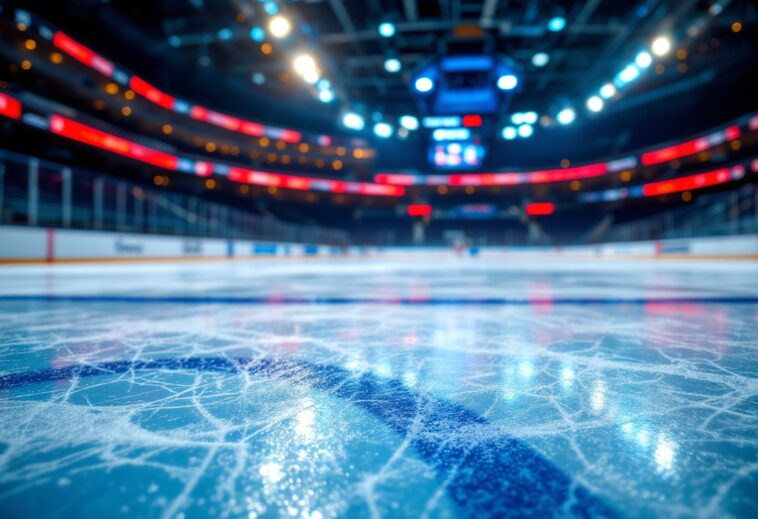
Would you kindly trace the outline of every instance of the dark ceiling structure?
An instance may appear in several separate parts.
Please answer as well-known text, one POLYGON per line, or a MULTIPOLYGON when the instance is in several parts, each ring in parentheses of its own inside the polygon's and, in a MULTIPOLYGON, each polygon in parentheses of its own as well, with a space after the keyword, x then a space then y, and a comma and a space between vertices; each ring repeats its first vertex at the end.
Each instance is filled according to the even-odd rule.
MULTIPOLYGON (((584 102, 628 64, 660 34, 672 40, 672 51, 656 64, 603 115, 637 110, 642 106, 665 113, 667 107, 682 112, 684 97, 702 108, 685 118, 686 133, 713 123, 702 101, 716 88, 732 90, 727 103, 735 104, 729 116, 755 107, 755 96, 749 93, 757 71, 753 55, 758 7, 748 0, 590 0, 582 2, 560 0, 71 0, 64 2, 16 2, 22 6, 41 13, 136 71, 144 70, 158 86, 243 114, 256 114, 269 121, 328 131, 341 131, 340 118, 348 109, 362 113, 368 121, 364 134, 369 135, 371 120, 388 119, 398 128, 398 118, 406 113, 421 117, 413 90, 414 74, 429 61, 446 53, 478 53, 507 58, 520 69, 519 87, 508 106, 496 115, 494 140, 512 112, 531 109, 541 115, 540 126, 550 127, 563 105, 575 107, 578 120, 591 119, 584 102), (293 58, 303 51, 313 56, 335 99, 319 103, 320 88, 303 80, 293 69, 293 58), (291 24, 291 33, 284 39, 272 37, 269 25, 273 16, 284 16, 291 24), (383 35, 379 29, 382 23, 392 24, 392 36, 383 35), (399 60, 400 70, 387 70, 387 59, 399 60), (550 22, 558 17, 566 23, 555 31, 550 22)), ((625 145, 645 145, 619 133, 621 141, 605 142, 605 154, 625 145)), ((664 132, 677 133, 666 120, 656 138, 664 132)), ((624 123, 630 130, 637 121, 628 116, 624 123)))

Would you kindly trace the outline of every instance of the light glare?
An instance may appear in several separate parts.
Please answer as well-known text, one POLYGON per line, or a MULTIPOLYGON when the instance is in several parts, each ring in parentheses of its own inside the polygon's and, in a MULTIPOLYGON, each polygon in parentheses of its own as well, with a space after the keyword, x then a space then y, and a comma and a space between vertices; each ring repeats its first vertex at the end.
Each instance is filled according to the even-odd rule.
POLYGON ((565 108, 559 112, 557 116, 557 119, 560 124, 565 125, 571 124, 575 119, 576 115, 575 111, 571 108, 565 108))
POLYGON ((604 102, 602 98, 598 96, 591 96, 587 101, 586 105, 589 110, 593 112, 600 112, 604 106, 604 102))
POLYGON ((652 43, 651 47, 653 54, 660 57, 666 55, 670 51, 672 46, 671 41, 668 37, 664 36, 658 36, 652 43))
POLYGON ((279 15, 272 18, 269 24, 269 32, 276 38, 280 39, 286 37, 290 33, 291 29, 291 25, 289 21, 284 16, 279 15))

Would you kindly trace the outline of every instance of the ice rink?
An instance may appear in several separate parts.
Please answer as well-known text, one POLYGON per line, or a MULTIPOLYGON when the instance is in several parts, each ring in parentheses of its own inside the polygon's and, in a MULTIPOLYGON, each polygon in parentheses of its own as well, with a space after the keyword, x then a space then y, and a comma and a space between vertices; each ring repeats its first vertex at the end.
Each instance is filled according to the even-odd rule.
POLYGON ((405 261, 344 259, 3 267, 0 271, 0 509, 18 517, 103 516, 336 517, 754 517, 758 516, 758 263, 746 261, 502 260, 450 259, 405 261))

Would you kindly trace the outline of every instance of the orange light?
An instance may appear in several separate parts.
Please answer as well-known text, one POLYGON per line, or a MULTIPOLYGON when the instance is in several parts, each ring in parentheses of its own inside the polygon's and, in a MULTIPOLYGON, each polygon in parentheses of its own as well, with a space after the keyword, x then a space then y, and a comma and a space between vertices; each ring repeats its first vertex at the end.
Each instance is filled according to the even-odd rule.
POLYGON ((131 107, 127 106, 123 106, 125 107, 122 107, 121 112, 123 116, 128 117, 132 114, 132 110, 131 107))
POLYGON ((208 179, 205 181, 205 185, 206 189, 212 190, 213 189, 216 187, 216 181, 213 179, 208 179))
POLYGON ((119 89, 118 85, 115 83, 110 83, 106 84, 105 89, 105 91, 109 94, 114 95, 118 93, 119 89))
POLYGON ((208 142, 205 146, 206 151, 211 153, 215 151, 216 149, 216 144, 212 142, 208 142))
POLYGON ((63 57, 60 53, 56 52, 54 52, 50 54, 50 61, 55 64, 59 64, 63 62, 63 57))
POLYGON ((28 60, 23 60, 21 63, 21 68, 24 70, 30 70, 32 67, 32 65, 30 61, 28 60))
POLYGON ((265 43, 261 45, 261 52, 266 55, 272 54, 271 53, 273 49, 273 48, 270 43, 265 43))
POLYGON ((24 44, 25 48, 28 50, 35 50, 37 46, 36 41, 32 39, 27 39, 24 44))
POLYGON ((164 124, 162 127, 162 132, 167 135, 170 135, 173 131, 173 129, 171 125, 169 124, 164 124))

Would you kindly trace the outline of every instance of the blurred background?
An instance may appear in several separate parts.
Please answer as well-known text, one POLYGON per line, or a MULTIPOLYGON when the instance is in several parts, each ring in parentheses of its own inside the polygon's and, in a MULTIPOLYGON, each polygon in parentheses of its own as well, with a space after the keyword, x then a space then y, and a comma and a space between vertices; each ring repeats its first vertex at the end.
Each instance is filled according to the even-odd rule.
POLYGON ((758 59, 758 5, 748 0, 590 0, 583 2, 548 0, 72 0, 3 2, 0 17, 0 221, 5 225, 144 233, 341 246, 563 246, 704 236, 745 235, 758 232, 758 59))

